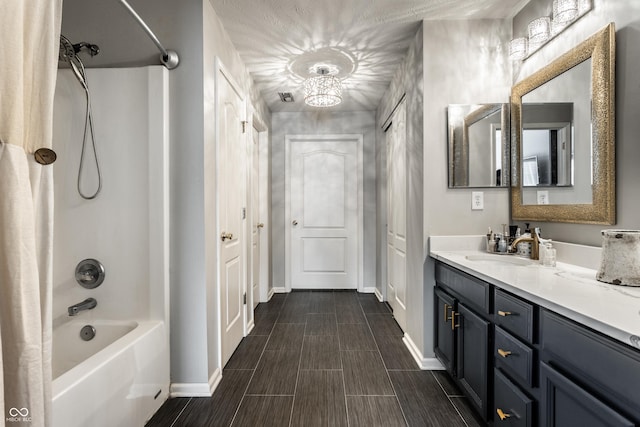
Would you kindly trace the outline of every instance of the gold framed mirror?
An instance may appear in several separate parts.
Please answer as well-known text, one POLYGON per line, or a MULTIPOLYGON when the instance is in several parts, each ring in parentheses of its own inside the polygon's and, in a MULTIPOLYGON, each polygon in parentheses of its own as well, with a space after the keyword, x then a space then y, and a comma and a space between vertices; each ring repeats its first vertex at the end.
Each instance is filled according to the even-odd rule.
POLYGON ((612 23, 548 65, 512 87, 511 102, 512 172, 511 183, 512 219, 517 220, 603 224, 615 224, 615 29, 612 23), (571 170, 562 172, 569 178, 562 185, 538 184, 538 164, 531 161, 534 156, 526 155, 523 136, 525 129, 546 127, 540 123, 562 121, 562 125, 546 124, 552 134, 552 150, 567 149, 567 154, 554 154, 571 170), (573 103, 572 118, 559 120, 546 118, 530 124, 526 115, 527 105, 556 105, 560 102, 573 103), (583 88, 573 86, 578 74, 585 74, 585 69, 588 76, 583 88), (565 142, 559 143, 558 135, 569 139, 565 142), (575 100, 567 92, 569 87, 574 94, 575 100), (558 130, 563 128, 571 130, 558 134, 558 130))

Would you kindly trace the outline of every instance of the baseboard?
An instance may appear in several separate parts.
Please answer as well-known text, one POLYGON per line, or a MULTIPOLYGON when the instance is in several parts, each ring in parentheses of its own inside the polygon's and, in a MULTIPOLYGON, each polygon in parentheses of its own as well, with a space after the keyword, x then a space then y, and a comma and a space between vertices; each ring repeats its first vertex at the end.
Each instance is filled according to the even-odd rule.
POLYGON ((253 329, 254 329, 255 325, 254 319, 252 319, 248 322, 245 336, 250 334, 253 329))
POLYGON ((405 333, 403 337, 403 341, 415 360, 420 369, 425 370, 443 370, 445 369, 438 359, 434 358, 425 358, 419 350, 408 334, 405 333))
POLYGON ((384 299, 382 293, 378 290, 377 286, 374 290, 375 295, 379 301, 380 302, 384 302, 384 299))
POLYGON ((376 286, 367 286, 362 288, 362 293, 375 293, 376 288, 374 287, 376 286))
POLYGON ((214 372, 207 383, 173 383, 170 387, 170 398, 181 397, 211 397, 215 389, 216 389, 222 378, 221 369, 217 368, 214 372))
POLYGON ((272 289, 273 293, 285 293, 287 292, 285 287, 273 287, 272 289))
POLYGON ((269 302, 275 293, 273 288, 270 288, 267 295, 267 301, 265 302, 269 302))

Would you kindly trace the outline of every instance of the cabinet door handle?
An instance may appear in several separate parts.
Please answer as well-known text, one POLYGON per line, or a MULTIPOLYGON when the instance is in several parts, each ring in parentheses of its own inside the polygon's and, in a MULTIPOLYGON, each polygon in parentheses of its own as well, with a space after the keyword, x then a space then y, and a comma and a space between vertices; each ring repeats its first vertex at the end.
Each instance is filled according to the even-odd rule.
POLYGON ((456 324, 456 316, 460 316, 460 313, 455 313, 457 312, 452 311, 451 318, 450 317, 451 323, 451 329, 454 330, 459 327, 460 327, 460 323, 456 324))
POLYGON ((498 408, 497 407, 497 411, 496 411, 500 419, 500 420, 504 420, 512 416, 508 413, 505 413, 502 409, 498 408))
POLYGON ((450 320, 451 318, 449 317, 448 310, 453 307, 452 306, 446 303, 444 303, 444 322, 446 322, 450 320))
POLYGON ((497 351, 500 356, 504 358, 505 358, 511 355, 512 353, 511 351, 507 351, 502 349, 498 349, 497 351))
POLYGON ((503 311, 499 310, 498 313, 499 316, 505 317, 513 314, 512 313, 512 312, 507 311, 503 311))

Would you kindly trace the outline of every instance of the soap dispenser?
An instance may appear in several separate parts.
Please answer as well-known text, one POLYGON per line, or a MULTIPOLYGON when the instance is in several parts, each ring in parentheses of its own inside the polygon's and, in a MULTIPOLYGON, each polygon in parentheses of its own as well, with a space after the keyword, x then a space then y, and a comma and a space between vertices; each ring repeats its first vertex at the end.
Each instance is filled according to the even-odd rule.
MULTIPOLYGON (((517 244, 516 251, 517 255, 520 256, 529 258, 531 255, 531 242, 521 242, 517 244)), ((531 231, 529 227, 529 223, 525 223, 525 230, 521 237, 531 237, 531 231)))

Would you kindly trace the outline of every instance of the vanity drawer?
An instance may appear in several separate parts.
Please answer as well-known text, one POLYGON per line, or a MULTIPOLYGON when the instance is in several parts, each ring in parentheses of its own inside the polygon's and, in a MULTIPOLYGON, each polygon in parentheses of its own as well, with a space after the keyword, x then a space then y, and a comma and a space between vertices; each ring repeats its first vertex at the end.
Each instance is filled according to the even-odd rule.
POLYGON ((614 406, 630 414, 636 423, 640 422, 640 356, 640 350, 606 337, 544 308, 541 312, 541 359, 553 367, 561 370, 585 388, 597 394, 610 405, 614 406))
POLYGON ((485 313, 490 313, 490 285, 483 281, 447 265, 439 262, 436 265, 435 277, 437 282, 448 289, 451 293, 471 306, 478 311, 485 313))
POLYGON ((533 334, 534 316, 535 308, 533 304, 524 301, 501 290, 495 289, 495 311, 494 322, 529 343, 533 343, 533 334))
POLYGON ((533 386, 533 382, 534 350, 511 335, 499 327, 495 327, 494 356, 496 362, 496 366, 505 368, 509 372, 518 377, 529 386, 533 386))
POLYGON ((533 401, 528 397, 514 384, 505 376, 501 373, 499 369, 494 369, 494 426, 529 427, 533 425, 533 401))

